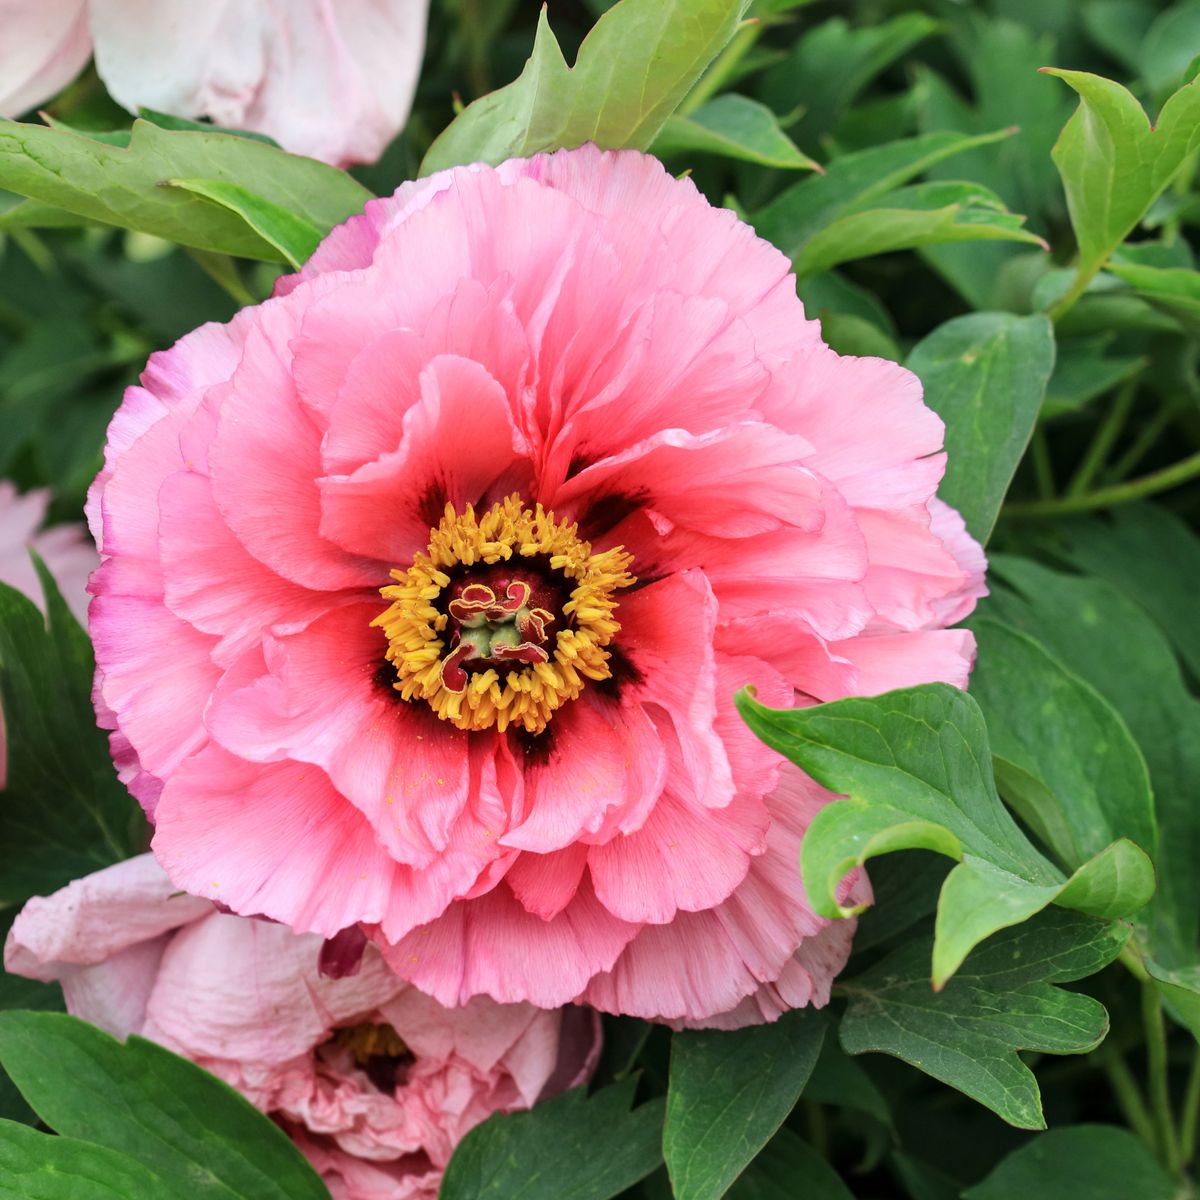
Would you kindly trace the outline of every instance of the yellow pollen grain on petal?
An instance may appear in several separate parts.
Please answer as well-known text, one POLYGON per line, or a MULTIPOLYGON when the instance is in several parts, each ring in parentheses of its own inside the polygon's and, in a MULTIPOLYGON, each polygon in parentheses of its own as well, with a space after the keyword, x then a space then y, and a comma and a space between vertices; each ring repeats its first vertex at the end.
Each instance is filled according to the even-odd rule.
POLYGON ((431 530, 428 550, 417 555, 408 569, 389 572, 394 582, 380 590, 389 605, 371 624, 380 627, 388 641, 387 658, 398 674, 394 686, 405 700, 424 700, 438 717, 465 731, 518 727, 535 734, 543 730, 557 709, 577 698, 588 682, 610 678, 608 645, 620 630, 618 593, 636 581, 629 571, 633 557, 620 546, 595 554, 573 523, 561 522, 539 504, 529 508, 515 493, 479 514, 468 504, 461 513, 448 503, 441 521, 431 530), (447 588, 469 568, 472 572, 519 568, 524 558, 532 571, 561 576, 553 586, 568 597, 534 637, 547 661, 498 660, 464 658, 456 624, 447 617, 447 588), (442 676, 453 669, 458 678, 450 681, 461 690, 451 692, 442 676))

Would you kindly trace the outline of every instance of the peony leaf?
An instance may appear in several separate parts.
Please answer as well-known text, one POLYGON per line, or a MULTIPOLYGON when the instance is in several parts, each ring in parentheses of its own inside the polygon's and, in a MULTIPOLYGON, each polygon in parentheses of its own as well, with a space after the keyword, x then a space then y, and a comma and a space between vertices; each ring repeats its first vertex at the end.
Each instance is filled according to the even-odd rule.
POLYGON ((134 1197, 154 1197, 163 1200, 188 1200, 196 1195, 188 1179, 165 1179, 131 1157, 93 1143, 36 1131, 20 1124, 0 1119, 0 1200, 130 1200, 134 1197))
POLYGON ((625 1191, 660 1165, 663 1100, 654 1100, 631 1110, 638 1077, 631 1076, 586 1098, 584 1088, 576 1088, 525 1113, 496 1114, 468 1133, 453 1153, 438 1194, 440 1200, 590 1200, 607 1200, 625 1191))
POLYGON ((533 50, 518 80, 473 102, 435 140, 421 165, 421 175, 472 162, 498 163, 510 158, 593 142, 602 148, 646 149, 688 91, 734 34, 749 0, 621 0, 603 14, 581 45, 574 66, 568 66, 542 7, 533 50))
POLYGON ((675 1197, 679 1200, 718 1200, 775 1133, 795 1105, 815 1065, 827 1026, 822 1014, 809 1010, 788 1012, 775 1023, 728 1032, 706 1030, 677 1032, 673 1037, 663 1150, 675 1197))
POLYGON ((1055 359, 1055 344, 1050 320, 1043 316, 1020 317, 1005 313, 976 313, 950 320, 918 342, 905 364, 923 380, 926 402, 946 423, 947 469, 938 495, 961 513, 971 533, 981 542, 987 542, 1008 488, 1032 434, 1055 359))
POLYGON ((658 156, 691 152, 707 152, 776 168, 820 170, 819 164, 803 153, 783 131, 771 110, 757 101, 736 94, 724 94, 686 115, 670 116, 650 148, 658 156))
POLYGON ((1200 537, 1165 506, 1132 503, 1115 509, 1108 520, 1074 521, 1060 529, 1062 553, 1077 567, 1105 580, 1140 604, 1155 620, 1193 675, 1200 680, 1200 628, 1195 619, 1195 581, 1200 578, 1200 537))
MULTIPOLYGON (((1056 659, 1096 688, 1123 717, 1146 759, 1152 784, 1159 837, 1156 858, 1158 890, 1148 909, 1139 915, 1134 950, 1147 960, 1147 968, 1159 982, 1164 998, 1181 1021, 1200 1033, 1200 878, 1194 867, 1200 856, 1200 813, 1195 802, 1195 781, 1200 775, 1200 702, 1189 693, 1170 645, 1150 617, 1124 593, 1097 579, 1062 574, 1025 560, 1003 556, 993 559, 993 594, 986 603, 987 613, 1025 631, 1034 631, 1056 659), (1183 1003, 1189 1004, 1190 1017, 1183 1014, 1183 1003)), ((1113 540, 1109 552, 1118 557, 1122 543, 1113 540)))
POLYGON ((1137 98, 1119 84, 1094 74, 1044 67, 1046 73, 1059 77, 1080 95, 1079 106, 1063 128, 1052 154, 1066 190, 1068 207, 1079 248, 1081 276, 1097 269, 1142 219, 1192 150, 1200 145, 1200 80, 1180 88, 1164 105, 1153 127, 1137 98))
POLYGON ((974 947, 997 931, 1025 920, 1052 903, 1111 918, 1137 912, 1153 894, 1154 872, 1148 856, 1132 843, 1117 840, 1067 878, 1034 848, 999 801, 993 780, 989 742, 982 716, 973 698, 945 684, 931 684, 870 698, 853 698, 801 709, 769 710, 741 692, 736 702, 753 731, 827 788, 849 797, 829 804, 814 817, 802 845, 800 866, 813 910, 826 917, 848 916, 859 910, 839 903, 838 888, 847 874, 877 855, 903 849, 929 849, 961 861, 941 887, 931 972, 935 987, 942 987, 974 947))
POLYGON ((794 1200, 801 1196, 806 1200, 855 1200, 833 1166, 804 1140, 784 1127, 772 1139, 727 1193, 729 1200, 794 1200))
POLYGON ((971 137, 947 131, 901 140, 840 157, 828 164, 825 174, 804 179, 787 189, 755 215, 752 221, 759 233, 792 259, 797 258, 811 239, 837 219, 874 207, 882 198, 929 169, 933 165, 969 149, 992 144, 1011 135, 1011 129, 971 137))
POLYGON ((94 664, 90 642, 62 601, 54 582, 38 563, 50 615, 49 628, 35 605, 18 592, 0 583, 0 694, 8 741, 7 782, 0 807, 0 902, 20 902, 34 894, 48 894, 75 878, 137 853, 144 844, 146 826, 140 810, 115 777, 104 733, 97 728, 90 699, 94 664), (54 820, 46 820, 52 807, 54 820))
POLYGON ((231 1088, 197 1066, 153 1043, 134 1036, 123 1044, 83 1021, 58 1013, 0 1012, 0 1062, 42 1120, 56 1132, 132 1158, 193 1200, 328 1200, 327 1188, 285 1133, 231 1088))
POLYGON ((323 236, 322 231, 304 218, 266 200, 261 196, 240 185, 218 180, 196 179, 175 179, 164 182, 166 186, 179 188, 202 197, 237 214, 259 235, 281 253, 288 264, 298 270, 317 247, 323 236))
POLYGON ((978 183, 937 182, 913 186, 881 197, 878 206, 846 214, 814 233, 792 259, 797 278, 802 280, 840 263, 899 250, 962 242, 997 240, 1024 242, 1047 248, 1043 239, 1021 227, 1024 217, 1008 212, 995 194, 978 183))
POLYGON ((347 174, 320 162, 289 154, 258 141, 222 133, 168 131, 147 120, 135 120, 129 147, 108 145, 79 134, 37 125, 0 121, 0 187, 82 217, 148 233, 199 249, 274 262, 282 260, 281 252, 233 210, 179 188, 160 186, 174 179, 203 179, 246 188, 265 202, 324 233, 360 210, 371 194, 347 174))
POLYGON ((981 1182, 963 1192, 964 1200, 1012 1200, 1017 1197, 1036 1197, 1040 1200, 1132 1200, 1173 1200, 1180 1195, 1179 1186, 1133 1133, 1119 1126, 1081 1125, 1052 1130, 1012 1152, 981 1182))
POLYGON ((1175 318, 1185 329, 1194 334, 1200 333, 1200 272, 1184 268, 1163 268, 1133 264, 1109 263, 1107 270, 1130 285, 1138 294, 1156 308, 1175 318))
POLYGON ((1106 1010, 1093 998, 1050 986, 1090 976, 1113 960, 1126 942, 1128 928, 1053 909, 1023 925, 1000 934, 973 955, 968 965, 938 994, 930 990, 925 969, 931 947, 928 938, 907 943, 864 973, 839 984, 850 1003, 838 1030, 842 1046, 849 1053, 880 1052, 895 1055, 991 1109, 1010 1124, 1027 1129, 1045 1128, 1037 1081, 1016 1052, 1023 1049, 1060 1054, 1085 1053, 1098 1045, 1109 1029, 1106 1010))
POLYGON ((940 28, 939 21, 926 13, 908 12, 863 28, 860 17, 850 21, 840 16, 830 18, 798 37, 789 55, 762 75, 761 99, 777 113, 801 113, 798 128, 804 140, 824 138, 842 114, 877 76, 940 28))
POLYGON ((1123 719, 1093 687, 1066 669, 1035 639, 995 620, 984 619, 971 623, 980 647, 970 689, 985 716, 1002 794, 1067 869, 1074 869, 1121 837, 1129 838, 1154 857, 1158 842, 1149 777, 1144 758, 1123 719))
POLYGON ((1145 358, 1133 356, 1110 356, 1107 351, 1113 335, 1107 334, 1095 337, 1059 339, 1056 347, 1053 374, 1048 384, 1041 412, 1042 420, 1081 409, 1091 401, 1111 390, 1146 366, 1145 358))

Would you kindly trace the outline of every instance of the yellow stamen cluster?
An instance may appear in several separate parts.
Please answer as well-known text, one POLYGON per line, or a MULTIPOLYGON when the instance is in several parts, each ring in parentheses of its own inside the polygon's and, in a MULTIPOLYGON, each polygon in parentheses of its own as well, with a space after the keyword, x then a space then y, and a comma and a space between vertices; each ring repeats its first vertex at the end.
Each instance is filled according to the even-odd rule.
POLYGON ((390 1025, 365 1023, 349 1027, 340 1028, 334 1031, 333 1041, 351 1051, 357 1064, 363 1067, 373 1057, 401 1058, 409 1053, 407 1045, 390 1025))
POLYGON ((540 504, 530 511, 515 494, 478 516, 469 504, 461 515, 448 503, 442 520, 432 531, 427 553, 418 554, 409 569, 392 571, 395 583, 380 590, 391 604, 372 624, 382 627, 388 641, 387 659, 397 668, 396 688, 406 700, 424 698, 439 717, 467 731, 520 726, 531 733, 541 733, 556 709, 579 696, 587 681, 610 678, 608 644, 621 627, 613 615, 618 605, 615 592, 635 582, 627 570, 633 557, 619 547, 593 555, 590 543, 579 539, 576 525, 557 522, 540 504), (521 559, 538 558, 574 585, 553 626, 555 641, 548 661, 497 670, 490 666, 469 676, 465 690, 453 692, 442 683, 442 660, 451 652, 447 637, 448 618, 438 601, 456 569, 521 559))

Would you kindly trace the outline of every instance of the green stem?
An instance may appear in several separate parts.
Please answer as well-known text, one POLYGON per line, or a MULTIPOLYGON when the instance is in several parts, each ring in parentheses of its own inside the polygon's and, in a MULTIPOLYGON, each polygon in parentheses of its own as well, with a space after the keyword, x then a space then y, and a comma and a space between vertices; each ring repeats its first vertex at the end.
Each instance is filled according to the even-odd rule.
POLYGON ((1156 1149, 1157 1141, 1155 1127, 1145 1100, 1132 1073, 1121 1054, 1110 1041, 1106 1041, 1099 1050, 1089 1057, 1102 1068, 1109 1081, 1114 1097, 1127 1125, 1152 1150, 1156 1149))
POLYGON ((1123 479, 1142 459, 1155 443, 1176 416, 1175 406, 1171 404, 1164 404, 1143 427, 1125 454, 1120 457, 1112 467, 1111 474, 1117 479, 1123 479))
POLYGON ((1168 1074, 1166 1030, 1160 993, 1153 981, 1148 980, 1142 983, 1142 1014, 1146 1037, 1146 1046, 1149 1100, 1156 1131, 1156 1143, 1159 1155, 1165 1166, 1174 1174, 1178 1174, 1181 1168, 1180 1146, 1177 1139, 1170 1094, 1168 1074))
POLYGON ((1200 477, 1200 451, 1168 467, 1131 481, 1104 488, 1082 495, 1013 503, 1003 510, 1007 516, 1044 518, 1064 516, 1132 502, 1184 484, 1200 477))
POLYGON ((1179 1139, 1181 1164, 1185 1167, 1189 1166, 1196 1156, 1197 1136, 1200 1131, 1200 1045, 1196 1045, 1192 1066, 1188 1079, 1180 1119, 1179 1139))
POLYGON ((186 252, 205 272, 215 282, 240 305, 254 305, 257 301, 243 282, 233 259, 229 255, 187 247, 186 252))
POLYGON ((1075 278, 1069 290, 1047 310, 1047 314, 1054 323, 1058 323, 1083 295, 1103 264, 1103 260, 1093 264, 1078 267, 1075 278))
POLYGON ((1031 455, 1039 497, 1043 500, 1049 500, 1056 495, 1056 487, 1051 456, 1049 451, 1048 440, 1043 426, 1038 426, 1034 432, 1031 444, 1031 455))
POLYGON ((1106 461, 1131 412, 1138 388, 1138 379, 1136 375, 1125 382, 1117 393, 1104 419, 1097 430, 1080 464, 1065 490, 1065 495, 1069 497, 1084 495, 1106 461))

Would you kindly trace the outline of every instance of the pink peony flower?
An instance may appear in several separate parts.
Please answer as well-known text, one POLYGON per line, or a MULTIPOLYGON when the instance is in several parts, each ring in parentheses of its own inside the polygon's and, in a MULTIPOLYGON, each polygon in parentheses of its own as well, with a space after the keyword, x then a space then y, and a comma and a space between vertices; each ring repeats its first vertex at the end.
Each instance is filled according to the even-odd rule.
MULTIPOLYGON (((44 610, 43 592, 28 550, 35 549, 55 579, 64 599, 81 623, 87 620, 87 578, 98 563, 98 557, 82 526, 77 524, 58 525, 40 532, 51 496, 44 490, 36 490, 20 495, 11 482, 0 480, 0 582, 17 589, 44 610)), ((6 776, 7 748, 3 714, 0 709, 0 790, 4 787, 6 776)))
POLYGON ((154 848, 176 885, 326 936, 364 924, 395 971, 450 1006, 480 995, 553 1007, 574 999, 646 1018, 731 1025, 773 1018, 788 1007, 825 1003, 854 926, 817 919, 806 903, 796 863, 799 839, 827 794, 751 736, 732 706, 735 690, 750 683, 767 704, 805 703, 939 679, 964 685, 974 651, 970 633, 939 627, 968 613, 982 586, 982 556, 956 516, 932 499, 944 467, 941 421, 922 404, 919 380, 890 361, 838 357, 804 316, 785 257, 650 157, 589 147, 409 183, 335 231, 274 299, 157 354, 115 417, 89 511, 105 560, 92 588, 99 694, 122 774, 157 822, 154 848))
POLYGON ((6 33, 0 50, 1 114, 18 115, 54 95, 84 66, 94 42, 97 70, 115 100, 133 113, 143 106, 183 117, 207 116, 220 125, 266 133, 288 150, 340 165, 376 160, 405 123, 418 79, 423 54, 428 0, 290 0, 282 6, 247 0, 194 3, 189 0, 0 0, 0 26, 6 33))
POLYGON ((456 1143, 492 1112, 522 1109, 591 1077, 599 1050, 596 1015, 581 1009, 547 1012, 526 1005, 500 1006, 481 997, 462 1009, 448 1010, 395 977, 371 948, 355 977, 332 981, 317 974, 318 937, 298 935, 275 923, 221 913, 208 901, 178 893, 149 854, 86 876, 49 897, 30 900, 12 925, 5 948, 5 967, 12 973, 62 984, 69 1011, 121 1037, 137 1033, 184 1055, 225 1080, 282 1125, 319 1170, 337 1200, 403 1200, 436 1195, 438 1181, 456 1143))

